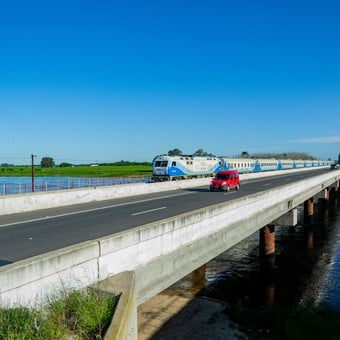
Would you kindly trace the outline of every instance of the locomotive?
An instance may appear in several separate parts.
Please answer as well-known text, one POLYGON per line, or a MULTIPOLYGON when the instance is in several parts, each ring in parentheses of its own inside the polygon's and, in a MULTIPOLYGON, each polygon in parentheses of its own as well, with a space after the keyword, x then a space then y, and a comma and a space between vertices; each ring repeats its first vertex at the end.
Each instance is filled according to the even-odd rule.
POLYGON ((239 173, 247 173, 267 171, 291 169, 311 167, 329 166, 331 162, 329 161, 313 160, 288 160, 240 158, 217 157, 211 156, 177 155, 178 156, 160 155, 154 158, 152 166, 152 180, 158 182, 163 181, 198 178, 207 177, 212 177, 216 172, 224 170, 237 169, 239 173))

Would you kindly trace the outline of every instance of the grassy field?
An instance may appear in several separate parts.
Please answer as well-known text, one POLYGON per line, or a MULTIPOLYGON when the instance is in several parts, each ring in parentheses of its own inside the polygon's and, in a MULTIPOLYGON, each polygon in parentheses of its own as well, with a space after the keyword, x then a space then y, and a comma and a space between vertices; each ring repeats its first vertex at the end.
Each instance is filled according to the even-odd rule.
MULTIPOLYGON (((81 165, 69 167, 64 167, 42 168, 39 166, 34 166, 34 172, 35 176, 43 176, 88 177, 117 177, 140 176, 150 176, 152 173, 152 166, 151 165, 103 165, 95 166, 81 165)), ((0 167, 0 176, 31 176, 31 166, 11 166, 9 167, 0 167)))

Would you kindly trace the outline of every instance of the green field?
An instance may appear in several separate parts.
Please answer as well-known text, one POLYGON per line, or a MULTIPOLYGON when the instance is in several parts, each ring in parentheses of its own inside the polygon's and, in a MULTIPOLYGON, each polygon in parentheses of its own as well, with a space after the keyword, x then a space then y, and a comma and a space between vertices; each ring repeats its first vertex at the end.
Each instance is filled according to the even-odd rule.
MULTIPOLYGON (((95 166, 81 165, 65 167, 42 168, 39 166, 34 166, 34 176, 62 176, 69 177, 67 176, 76 177, 118 177, 139 176, 143 176, 147 177, 152 175, 152 166, 151 165, 103 165, 95 166)), ((0 167, 0 176, 31 176, 32 169, 31 166, 8 166, 4 167, 0 167)))

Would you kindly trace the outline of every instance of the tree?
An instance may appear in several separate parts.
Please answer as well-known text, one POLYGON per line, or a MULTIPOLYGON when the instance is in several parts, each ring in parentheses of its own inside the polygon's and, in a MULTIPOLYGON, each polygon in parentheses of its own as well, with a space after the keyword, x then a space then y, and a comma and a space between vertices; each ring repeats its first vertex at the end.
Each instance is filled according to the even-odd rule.
POLYGON ((250 156, 248 152, 247 151, 243 151, 241 155, 241 158, 250 158, 250 156))
POLYGON ((73 165, 71 163, 63 162, 61 163, 60 163, 59 167, 70 167, 73 165))
POLYGON ((176 149, 170 150, 168 151, 168 155, 171 156, 175 156, 182 155, 182 151, 180 149, 174 148, 176 149))
POLYGON ((53 158, 51 157, 43 157, 40 164, 42 168, 49 168, 54 167, 55 164, 53 158))
POLYGON ((194 154, 194 156, 206 156, 209 154, 206 152, 202 149, 198 149, 194 154))

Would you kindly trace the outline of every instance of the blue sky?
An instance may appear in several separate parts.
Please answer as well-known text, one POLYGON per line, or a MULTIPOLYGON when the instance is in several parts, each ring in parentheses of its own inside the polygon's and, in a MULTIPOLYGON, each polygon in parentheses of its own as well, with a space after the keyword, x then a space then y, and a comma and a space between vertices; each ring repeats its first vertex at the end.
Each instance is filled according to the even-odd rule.
POLYGON ((66 161, 74 163, 127 161, 150 161, 155 157, 177 147, 185 153, 192 153, 199 149, 218 155, 234 156, 243 152, 256 153, 305 152, 319 158, 337 158, 340 150, 340 2, 335 0, 311 1, 202 0, 112 1, 24 1, 13 0, 0 2, 0 163, 29 164, 32 152, 39 157, 52 156, 57 164, 66 161))

